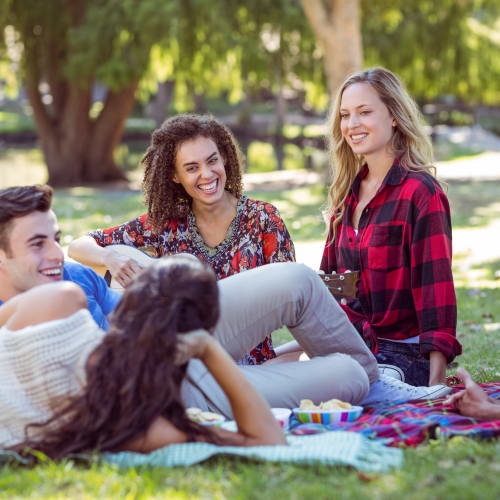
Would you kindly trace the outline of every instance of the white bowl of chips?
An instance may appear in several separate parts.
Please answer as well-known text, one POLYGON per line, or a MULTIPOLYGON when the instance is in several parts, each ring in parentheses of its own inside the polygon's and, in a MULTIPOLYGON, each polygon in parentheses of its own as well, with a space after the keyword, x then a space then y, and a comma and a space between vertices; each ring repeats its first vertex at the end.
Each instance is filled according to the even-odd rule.
POLYGON ((354 406, 349 403, 344 402, 337 399, 330 400, 316 405, 310 400, 302 400, 300 407, 293 410, 294 415, 296 416, 300 423, 338 424, 352 422, 358 419, 361 415, 363 411, 363 407, 359 406, 354 406))

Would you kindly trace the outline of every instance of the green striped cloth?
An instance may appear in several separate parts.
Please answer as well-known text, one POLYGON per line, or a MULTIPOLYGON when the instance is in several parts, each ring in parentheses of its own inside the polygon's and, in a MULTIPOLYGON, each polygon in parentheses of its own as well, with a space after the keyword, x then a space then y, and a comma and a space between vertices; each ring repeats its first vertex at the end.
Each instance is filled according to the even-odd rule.
MULTIPOLYGON (((401 468, 403 461, 403 454, 402 450, 385 446, 383 440, 370 440, 362 435, 353 432, 337 431, 318 434, 286 437, 290 446, 258 446, 254 447, 218 446, 207 443, 197 443, 174 444, 147 454, 129 452, 111 453, 103 453, 102 460, 124 467, 133 467, 145 465, 161 467, 188 466, 201 462, 217 454, 234 455, 257 460, 307 464, 347 465, 366 472, 385 472, 392 468, 401 468)), ((0 449, 0 465, 15 462, 26 463, 25 459, 13 452, 0 449)), ((80 458, 95 459, 95 456, 83 454, 74 456, 80 458)))
POLYGON ((110 453, 103 454, 103 460, 125 467, 133 467, 143 465, 159 466, 163 467, 188 466, 201 462, 217 454, 235 455, 257 460, 309 464, 348 465, 367 472, 384 472, 392 468, 401 468, 403 461, 403 453, 401 449, 386 447, 381 440, 370 440, 360 434, 340 431, 311 435, 286 437, 290 446, 257 446, 253 447, 221 446, 201 442, 171 445, 148 454, 124 452, 114 454, 110 453))

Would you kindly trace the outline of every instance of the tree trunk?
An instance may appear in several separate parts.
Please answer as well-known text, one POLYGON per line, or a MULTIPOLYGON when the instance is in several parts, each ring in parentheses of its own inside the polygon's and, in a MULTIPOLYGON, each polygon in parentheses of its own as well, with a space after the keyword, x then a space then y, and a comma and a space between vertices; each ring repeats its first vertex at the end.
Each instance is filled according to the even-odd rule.
POLYGON ((84 87, 70 86, 65 90, 67 97, 58 117, 51 118, 41 98, 37 83, 33 80, 27 83, 27 94, 33 110, 38 135, 49 175, 48 182, 53 186, 71 186, 79 183, 94 182, 104 182, 126 179, 125 175, 116 165, 113 158, 113 152, 120 139, 126 119, 132 108, 137 82, 120 92, 109 92, 99 117, 94 123, 89 115, 91 99, 90 84, 84 87))
POLYGON ((28 78, 26 87, 28 98, 32 107, 38 135, 49 175, 49 183, 55 186, 66 186, 81 181, 84 167, 84 158, 89 130, 89 118, 90 94, 89 90, 76 87, 61 89, 61 93, 65 94, 66 98, 57 106, 61 108, 58 117, 51 117, 47 108, 43 103, 38 87, 38 82, 36 78, 28 78))
POLYGON ((325 70, 328 83, 329 93, 333 97, 347 76, 361 69, 363 60, 362 53, 362 40, 360 26, 360 13, 359 0, 301 0, 306 15, 324 52, 325 70))
POLYGON ((277 162, 277 170, 283 170, 284 166, 284 151, 283 130, 285 121, 286 109, 286 103, 283 92, 283 73, 281 51, 281 31, 280 33, 280 48, 275 56, 276 60, 275 65, 275 72, 278 89, 275 98, 275 115, 276 119, 275 128, 275 134, 274 149, 277 162))
POLYGON ((85 158, 84 177, 86 182, 105 182, 117 180, 126 180, 126 175, 114 164, 113 151, 119 143, 127 118, 131 111, 135 101, 135 91, 139 82, 135 82, 119 92, 109 91, 102 110, 92 128, 85 158))

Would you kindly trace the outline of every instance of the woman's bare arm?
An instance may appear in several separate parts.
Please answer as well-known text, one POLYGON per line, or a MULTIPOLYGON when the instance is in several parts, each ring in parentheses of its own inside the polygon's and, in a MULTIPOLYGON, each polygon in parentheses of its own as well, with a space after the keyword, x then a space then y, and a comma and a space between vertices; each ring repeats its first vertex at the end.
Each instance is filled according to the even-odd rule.
MULTIPOLYGON (((214 427, 210 428, 221 444, 245 446, 285 444, 286 440, 279 424, 270 411, 268 404, 246 379, 231 358, 215 339, 202 329, 190 333, 178 335, 177 362, 182 364, 193 358, 200 358, 226 394, 230 402, 238 428, 237 433, 214 427)), ((165 418, 157 417, 145 433, 126 442, 120 449, 146 453, 171 444, 186 442, 187 438, 185 433, 179 430, 165 418)))
POLYGON ((68 248, 68 255, 72 258, 86 265, 93 266, 101 266, 107 268, 110 272, 114 279, 116 279, 121 286, 125 287, 129 285, 135 275, 142 271, 142 266, 134 260, 117 252, 113 245, 102 247, 90 236, 84 235, 73 241, 68 248))
POLYGON ((79 310, 87 307, 87 302, 85 294, 79 286, 71 282, 65 281, 41 285, 33 288, 8 300, 5 304, 0 307, 0 326, 6 326, 9 330, 14 331, 30 326, 68 317, 79 310))
POLYGON ((246 446, 281 444, 286 444, 285 436, 279 424, 272 414, 266 401, 248 381, 229 355, 215 339, 202 329, 191 333, 178 335, 178 352, 179 362, 184 362, 191 357, 196 357, 202 360, 209 371, 223 390, 228 398, 238 427, 238 432, 234 433, 214 428, 214 432, 218 434, 226 444, 246 446))
POLYGON ((444 384, 446 377, 446 369, 447 365, 445 356, 441 352, 437 351, 431 351, 430 354, 430 367, 429 382, 429 386, 440 384, 444 384))

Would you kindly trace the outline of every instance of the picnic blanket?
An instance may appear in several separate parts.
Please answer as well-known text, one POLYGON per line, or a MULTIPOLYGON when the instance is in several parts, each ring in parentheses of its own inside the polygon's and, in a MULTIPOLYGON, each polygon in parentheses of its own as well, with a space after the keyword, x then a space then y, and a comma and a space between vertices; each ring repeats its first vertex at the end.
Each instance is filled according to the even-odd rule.
POLYGON ((279 462, 306 464, 347 465, 366 472, 385 472, 392 468, 401 468, 403 461, 402 450, 386 447, 383 441, 373 441, 360 434, 349 432, 326 432, 328 433, 304 436, 287 436, 289 446, 258 446, 252 447, 230 446, 218 446, 207 443, 188 443, 171 445, 148 454, 124 452, 114 454, 110 453, 104 453, 102 458, 106 461, 125 467, 132 467, 145 465, 169 467, 178 466, 189 466, 203 461, 215 455, 235 455, 249 459, 279 462))
MULTIPOLYGON (((343 424, 300 424, 296 418, 292 417, 290 424, 290 431, 294 435, 314 434, 327 431, 350 431, 359 433, 370 438, 383 438, 389 446, 415 446, 427 439, 443 436, 448 438, 459 435, 483 439, 489 439, 500 436, 500 420, 492 421, 481 421, 460 415, 453 407, 444 404, 445 397, 434 400, 428 400, 413 402, 390 402, 378 403, 365 410, 360 418, 355 422, 343 424)), ((492 397, 500 398, 500 382, 478 384, 492 397)), ((455 385, 454 392, 462 389, 464 385, 455 385)))
MULTIPOLYGON (((382 440, 373 441, 360 434, 349 432, 328 432, 324 434, 286 437, 290 446, 260 446, 252 447, 230 446, 217 446, 213 444, 197 442, 171 445, 147 454, 130 452, 110 453, 103 453, 98 459, 124 467, 131 467, 147 465, 164 467, 189 466, 203 461, 215 455, 233 455, 256 460, 308 464, 343 465, 352 466, 359 470, 369 472, 385 472, 392 468, 400 468, 403 463, 402 450, 387 447, 382 440)), ((0 464, 29 462, 15 452, 0 449, 0 464)), ((95 460, 95 455, 80 454, 72 457, 87 460, 95 460)))

